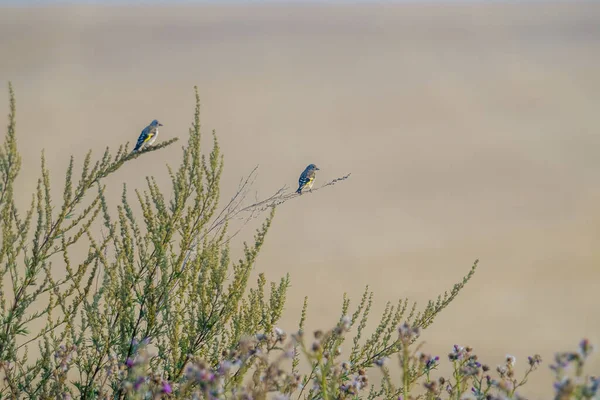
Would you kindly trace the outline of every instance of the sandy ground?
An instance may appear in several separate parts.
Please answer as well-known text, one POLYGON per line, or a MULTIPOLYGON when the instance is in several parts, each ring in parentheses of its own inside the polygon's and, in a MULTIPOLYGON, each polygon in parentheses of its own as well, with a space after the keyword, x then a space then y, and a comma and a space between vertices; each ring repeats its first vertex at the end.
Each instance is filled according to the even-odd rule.
MULTIPOLYGON (((422 303, 458 282, 476 257, 481 259, 480 269, 469 286, 423 336, 431 353, 445 355, 454 343, 469 344, 492 366, 500 363, 507 352, 515 355, 522 370, 527 354, 540 353, 548 362, 555 350, 573 349, 583 336, 600 345, 600 250, 599 127, 600 79, 600 4, 580 4, 304 6, 104 8, 91 6, 36 9, 3 8, 0 13, 0 79, 13 81, 18 97, 18 130, 24 165, 18 191, 22 199, 28 200, 36 180, 40 149, 45 148, 56 180, 60 179, 69 155, 92 147, 96 153, 136 138, 141 129, 156 117, 164 123, 160 139, 185 136, 193 114, 193 84, 201 89, 205 132, 216 128, 226 157, 224 196, 230 195, 240 177, 259 164, 258 193, 265 196, 285 184, 293 187, 301 170, 310 162, 318 164, 320 183, 351 172, 350 181, 282 206, 255 270, 275 280, 289 271, 293 283, 282 328, 294 329, 305 293, 310 296, 309 327, 327 327, 337 318, 344 291, 357 301, 366 283, 376 292, 376 311, 382 310, 386 301, 406 296, 422 303)), ((180 150, 175 146, 129 165, 111 178, 111 196, 117 199, 122 181, 141 188, 141 171, 166 179, 165 163, 176 164, 180 150)), ((551 397, 547 362, 523 392, 536 399, 551 397)), ((6 94, 0 97, 1 114, 7 113, 6 94)), ((590 372, 600 373, 599 356, 590 372)))

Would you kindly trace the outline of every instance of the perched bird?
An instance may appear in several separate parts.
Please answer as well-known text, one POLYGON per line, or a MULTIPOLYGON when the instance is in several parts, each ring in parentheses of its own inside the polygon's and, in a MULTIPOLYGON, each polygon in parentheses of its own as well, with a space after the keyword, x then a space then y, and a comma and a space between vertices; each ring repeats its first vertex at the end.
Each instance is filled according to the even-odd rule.
POLYGON ((320 169, 314 164, 309 164, 300 176, 299 181, 299 187, 295 193, 302 194, 303 189, 307 188, 311 191, 315 179, 316 173, 314 172, 320 169))
POLYGON ((163 125, 157 120, 153 120, 147 127, 143 129, 138 139, 135 147, 132 152, 136 152, 145 147, 152 145, 155 141, 158 135, 158 127, 163 125))

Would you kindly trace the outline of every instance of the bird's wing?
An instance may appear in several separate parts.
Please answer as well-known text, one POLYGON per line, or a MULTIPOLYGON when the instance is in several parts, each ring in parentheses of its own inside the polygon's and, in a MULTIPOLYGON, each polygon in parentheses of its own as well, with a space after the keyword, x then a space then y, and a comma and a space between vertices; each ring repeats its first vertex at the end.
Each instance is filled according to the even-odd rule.
POLYGON ((305 169, 301 174, 299 178, 299 184, 301 187, 306 180, 307 180, 308 173, 305 169))
POLYGON ((148 126, 143 130, 138 138, 135 148, 136 150, 140 148, 143 144, 149 140, 155 135, 156 129, 156 128, 152 126, 148 126))
POLYGON ((309 184, 314 180, 315 176, 315 172, 311 170, 312 171, 307 171, 303 172, 299 180, 299 186, 302 188, 309 184))

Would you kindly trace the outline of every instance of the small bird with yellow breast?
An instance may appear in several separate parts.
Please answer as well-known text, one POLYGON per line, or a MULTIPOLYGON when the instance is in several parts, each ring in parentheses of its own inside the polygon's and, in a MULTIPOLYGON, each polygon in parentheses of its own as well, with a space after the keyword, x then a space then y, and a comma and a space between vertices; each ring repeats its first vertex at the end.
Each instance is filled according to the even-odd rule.
POLYGON ((152 145, 155 141, 158 136, 158 127, 163 125, 157 120, 153 120, 147 127, 143 129, 138 139, 135 147, 132 152, 136 152, 144 148, 152 145))
POLYGON ((303 190, 307 189, 311 191, 316 175, 315 171, 320 169, 314 164, 309 164, 300 176, 299 181, 299 187, 296 192, 301 195, 303 190))

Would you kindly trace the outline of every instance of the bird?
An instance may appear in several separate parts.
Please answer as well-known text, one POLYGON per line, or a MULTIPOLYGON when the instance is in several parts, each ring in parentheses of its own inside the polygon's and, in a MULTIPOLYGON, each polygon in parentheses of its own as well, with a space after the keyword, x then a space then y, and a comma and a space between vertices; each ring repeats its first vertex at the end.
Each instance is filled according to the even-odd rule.
POLYGON ((135 147, 132 152, 136 152, 145 147, 152 145, 155 141, 158 135, 158 127, 163 125, 159 121, 155 119, 145 128, 142 131, 138 139, 135 147))
POLYGON ((311 191, 315 179, 316 173, 314 172, 320 169, 314 164, 309 164, 305 169, 300 176, 299 181, 299 186, 296 192, 301 195, 303 190, 307 188, 311 191))

